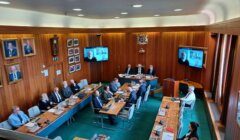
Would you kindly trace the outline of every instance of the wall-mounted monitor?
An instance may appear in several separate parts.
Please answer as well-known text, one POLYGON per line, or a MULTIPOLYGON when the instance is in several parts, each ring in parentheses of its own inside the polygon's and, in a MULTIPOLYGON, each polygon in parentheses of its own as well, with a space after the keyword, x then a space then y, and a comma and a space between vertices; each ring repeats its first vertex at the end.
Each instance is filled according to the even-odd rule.
POLYGON ((88 47, 84 48, 84 60, 88 62, 97 62, 108 61, 109 57, 109 52, 108 47, 102 46, 96 46, 94 47, 88 47))

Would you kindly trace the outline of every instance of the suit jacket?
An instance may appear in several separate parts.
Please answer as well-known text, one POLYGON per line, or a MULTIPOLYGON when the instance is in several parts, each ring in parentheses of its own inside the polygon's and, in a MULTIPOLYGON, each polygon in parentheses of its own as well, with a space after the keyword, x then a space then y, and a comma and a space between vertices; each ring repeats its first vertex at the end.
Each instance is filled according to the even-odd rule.
POLYGON ((24 49, 25 54, 29 54, 33 53, 33 49, 32 46, 28 45, 26 45, 25 44, 24 49))
POLYGON ((39 101, 38 105, 40 110, 48 110, 48 106, 49 107, 51 108, 50 101, 46 101, 40 100, 39 101))
POLYGON ((80 88, 76 83, 74 87, 73 83, 70 87, 73 93, 75 94, 79 92, 80 90, 80 88))
POLYGON ((150 75, 155 76, 156 72, 154 68, 152 71, 152 73, 150 73, 150 69, 149 68, 146 74, 150 75))
POLYGON ((124 72, 125 74, 134 74, 134 70, 131 68, 130 67, 129 73, 127 73, 128 71, 128 67, 127 67, 124 72))
POLYGON ((133 90, 130 94, 128 101, 128 103, 135 104, 137 100, 137 98, 136 91, 133 90))
POLYGON ((52 94, 50 96, 50 102, 59 103, 64 100, 63 99, 63 98, 59 92, 58 93, 60 97, 60 99, 58 100, 56 95, 53 91, 52 94))
POLYGON ((15 48, 13 48, 10 54, 10 49, 6 48, 8 49, 5 49, 5 56, 8 57, 14 57, 18 55, 17 49, 15 48))
MULTIPOLYGON (((144 68, 142 66, 141 68, 141 74, 144 74, 145 72, 144 68)), ((135 74, 138 74, 138 67, 136 67, 135 70, 135 74)))
POLYGON ((69 98, 72 94, 73 96, 73 93, 71 89, 69 89, 71 88, 67 86, 65 89, 63 86, 62 90, 62 94, 64 98, 69 98))
POLYGON ((112 81, 109 86, 111 92, 115 93, 118 89, 120 87, 120 83, 116 83, 113 81, 112 81))
MULTIPOLYGON (((12 81, 17 81, 15 80, 14 79, 14 73, 10 73, 9 75, 9 79, 12 83, 12 81)), ((22 72, 18 71, 16 72, 17 80, 21 79, 21 73, 22 72)))
POLYGON ((138 99, 141 95, 143 101, 144 97, 144 96, 147 89, 147 85, 148 84, 144 83, 140 85, 142 86, 139 87, 139 89, 137 93, 137 97, 138 99))
POLYGON ((95 112, 98 113, 100 109, 101 109, 103 105, 101 99, 98 97, 93 96, 92 101, 94 108, 95 108, 95 112))
POLYGON ((109 98, 112 98, 114 96, 112 94, 106 91, 104 91, 103 94, 103 99, 106 104, 109 100, 109 98))

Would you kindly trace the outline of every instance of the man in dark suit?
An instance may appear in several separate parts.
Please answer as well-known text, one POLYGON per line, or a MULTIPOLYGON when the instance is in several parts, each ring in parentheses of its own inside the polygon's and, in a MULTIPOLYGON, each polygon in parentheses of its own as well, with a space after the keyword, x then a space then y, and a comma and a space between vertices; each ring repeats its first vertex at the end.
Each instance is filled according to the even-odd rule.
MULTIPOLYGON (((99 92, 100 91, 96 90, 92 99, 92 101, 94 108, 94 112, 98 114, 101 109, 102 109, 103 105, 102 101, 99 96, 100 96, 99 92)), ((114 117, 110 115, 108 115, 108 118, 110 122, 110 124, 114 125, 115 124, 116 124, 114 117)))
POLYGON ((124 73, 127 74, 133 74, 134 73, 132 69, 130 64, 129 63, 127 68, 126 68, 124 73))
POLYGON ((108 103, 110 99, 114 98, 113 97, 113 93, 110 91, 109 86, 105 86, 104 89, 102 96, 102 98, 104 101, 104 103, 108 103))
POLYGON ((135 74, 144 74, 145 72, 145 71, 142 65, 140 64, 139 63, 135 69, 135 74))
POLYGON ((138 82, 140 82, 140 86, 138 91, 137 94, 137 100, 141 95, 143 101, 147 88, 147 84, 145 80, 143 79, 142 79, 138 82))
POLYGON ((110 83, 109 88, 110 86, 110 91, 114 93, 117 92, 121 85, 120 84, 118 80, 118 78, 114 78, 114 80, 110 83))
POLYGON ((21 79, 22 75, 21 77, 21 72, 18 70, 17 70, 16 66, 12 65, 14 66, 10 66, 10 70, 9 77, 10 82, 13 82, 18 80, 21 79))
POLYGON ((8 41, 7 46, 5 46, 5 55, 8 59, 10 57, 14 57, 18 56, 18 54, 16 46, 14 46, 10 41, 9 43, 8 41))
POLYGON ((80 88, 72 78, 70 81, 71 84, 70 87, 73 93, 75 94, 79 92, 80 90, 80 88))
POLYGON ((28 40, 26 40, 26 44, 24 44, 24 49, 25 55, 32 54, 33 53, 33 49, 31 45, 30 46, 30 41, 28 40))
POLYGON ((128 101, 127 99, 126 107, 129 107, 133 105, 131 104, 135 104, 137 100, 137 98, 136 91, 132 89, 133 88, 129 86, 127 90, 130 94, 128 101))
POLYGON ((149 75, 155 76, 156 72, 153 67, 153 65, 150 65, 148 70, 146 74, 149 75))
POLYGON ((54 103, 56 104, 62 102, 63 100, 63 98, 59 92, 59 88, 57 87, 55 87, 54 90, 50 96, 50 102, 51 104, 54 103))
POLYGON ((73 93, 70 87, 68 86, 67 81, 63 81, 63 87, 61 91, 62 91, 62 94, 64 98, 69 98, 72 94, 73 96, 73 93))

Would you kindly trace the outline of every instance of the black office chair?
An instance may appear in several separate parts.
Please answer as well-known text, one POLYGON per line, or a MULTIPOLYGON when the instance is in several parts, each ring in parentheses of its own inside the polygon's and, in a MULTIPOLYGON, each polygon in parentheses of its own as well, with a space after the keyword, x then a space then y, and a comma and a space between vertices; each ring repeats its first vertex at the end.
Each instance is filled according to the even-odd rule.
POLYGON ((188 85, 186 84, 180 83, 179 85, 179 89, 180 93, 184 94, 185 96, 188 92, 188 85))

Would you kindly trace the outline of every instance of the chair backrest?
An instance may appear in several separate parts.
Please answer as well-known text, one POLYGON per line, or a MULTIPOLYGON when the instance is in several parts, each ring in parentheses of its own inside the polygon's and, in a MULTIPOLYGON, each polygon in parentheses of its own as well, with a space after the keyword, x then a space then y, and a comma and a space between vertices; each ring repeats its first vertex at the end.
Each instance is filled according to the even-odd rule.
POLYGON ((38 106, 34 106, 28 109, 28 111, 29 117, 32 118, 37 116, 41 113, 39 107, 38 106))
POLYGON ((87 79, 82 79, 81 82, 83 87, 87 86, 88 84, 88 83, 87 79))
POLYGON ((0 128, 9 129, 7 130, 12 130, 14 128, 8 123, 7 119, 6 121, 0 123, 0 128))
POLYGON ((141 103, 142 96, 141 98, 141 96, 137 99, 136 106, 137 111, 140 107, 141 103))
POLYGON ((129 108, 128 115, 128 120, 131 120, 133 116, 135 107, 134 104, 129 108))
POLYGON ((80 88, 81 90, 83 87, 82 79, 78 84, 78 85, 80 88))
POLYGON ((145 103, 148 99, 149 94, 150 92, 151 86, 150 84, 147 88, 146 92, 144 96, 144 101, 145 103))

